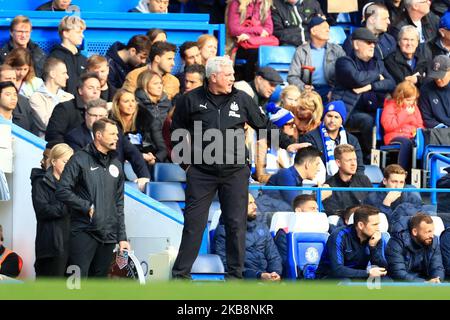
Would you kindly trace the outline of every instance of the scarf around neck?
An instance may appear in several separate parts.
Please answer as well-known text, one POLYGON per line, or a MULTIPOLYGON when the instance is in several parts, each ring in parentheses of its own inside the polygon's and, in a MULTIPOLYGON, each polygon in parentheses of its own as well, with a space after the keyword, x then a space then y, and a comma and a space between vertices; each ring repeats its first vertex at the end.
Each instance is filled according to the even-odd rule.
MULTIPOLYGON (((334 154, 334 150, 336 146, 336 142, 330 138, 326 128, 322 122, 320 125, 320 133, 324 149, 326 164, 327 175, 332 176, 337 173, 338 169, 335 159, 334 154)), ((339 130, 339 144, 347 144, 347 135, 345 130, 342 125, 339 130)))

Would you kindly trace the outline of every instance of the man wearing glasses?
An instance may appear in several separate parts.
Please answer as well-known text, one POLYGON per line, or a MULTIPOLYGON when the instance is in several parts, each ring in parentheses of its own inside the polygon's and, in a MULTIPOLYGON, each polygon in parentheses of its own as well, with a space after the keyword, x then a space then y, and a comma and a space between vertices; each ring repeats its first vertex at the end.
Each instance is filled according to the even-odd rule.
POLYGON ((393 27, 390 32, 397 40, 398 34, 401 28, 405 25, 411 25, 415 26, 418 30, 420 35, 420 43, 428 42, 433 39, 438 35, 439 22, 439 18, 432 12, 430 12, 431 0, 404 0, 404 5, 406 10, 393 27))
POLYGON ((10 39, 8 43, 6 43, 0 51, 0 64, 3 64, 5 58, 12 49, 19 48, 27 48, 30 52, 32 57, 36 75, 38 77, 42 77, 42 68, 46 59, 46 55, 44 52, 37 44, 30 40, 31 30, 32 32, 32 26, 31 22, 28 17, 20 15, 15 17, 12 21, 10 25, 10 39))

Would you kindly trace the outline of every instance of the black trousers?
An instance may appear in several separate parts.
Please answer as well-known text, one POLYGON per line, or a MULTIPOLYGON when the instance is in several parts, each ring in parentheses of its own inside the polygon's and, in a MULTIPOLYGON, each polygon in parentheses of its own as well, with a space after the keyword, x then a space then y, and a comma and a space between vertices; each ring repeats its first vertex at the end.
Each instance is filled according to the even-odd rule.
POLYGON ((78 266, 80 268, 82 277, 106 277, 111 265, 113 257, 113 251, 115 247, 115 243, 101 243, 85 232, 79 232, 71 235, 69 259, 69 264, 78 266))
POLYGON ((172 274, 173 278, 190 278, 190 272, 193 264, 198 255, 201 244, 203 233, 207 224, 209 209, 216 192, 218 193, 222 214, 221 216, 224 221, 226 234, 226 255, 228 276, 235 278, 242 278, 243 269, 245 257, 245 242, 248 201, 248 188, 250 171, 248 167, 244 167, 230 175, 225 177, 220 177, 204 173, 192 165, 187 172, 186 205, 184 217, 184 225, 181 243, 178 255, 173 267, 172 274))
POLYGON ((65 276, 68 260, 68 252, 60 256, 44 258, 40 258, 36 259, 34 267, 35 267, 36 276, 37 278, 44 277, 63 277, 65 276))

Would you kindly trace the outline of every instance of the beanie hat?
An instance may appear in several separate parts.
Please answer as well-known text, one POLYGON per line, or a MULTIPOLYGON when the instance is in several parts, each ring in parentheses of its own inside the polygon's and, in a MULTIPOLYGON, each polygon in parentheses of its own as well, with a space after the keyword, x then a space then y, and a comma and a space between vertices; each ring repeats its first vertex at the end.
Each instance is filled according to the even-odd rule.
POLYGON ((330 111, 334 111, 339 113, 342 119, 343 123, 345 122, 346 118, 347 112, 345 104, 342 100, 335 100, 337 101, 333 101, 327 104, 324 111, 324 115, 330 111))
POLYGON ((294 119, 294 115, 289 111, 283 108, 278 107, 273 103, 269 103, 266 107, 267 110, 270 114, 270 119, 273 124, 280 128, 288 122, 293 119, 294 119))

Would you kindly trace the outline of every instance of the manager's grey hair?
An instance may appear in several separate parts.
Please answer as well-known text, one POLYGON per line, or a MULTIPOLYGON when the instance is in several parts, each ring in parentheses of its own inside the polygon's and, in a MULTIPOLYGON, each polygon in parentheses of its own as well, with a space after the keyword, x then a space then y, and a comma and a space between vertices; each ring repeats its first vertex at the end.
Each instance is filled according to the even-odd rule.
POLYGON ((224 66, 233 66, 233 62, 231 60, 228 56, 215 56, 217 57, 212 57, 207 60, 206 67, 206 78, 208 79, 210 78, 212 74, 216 74, 220 72, 224 66))

